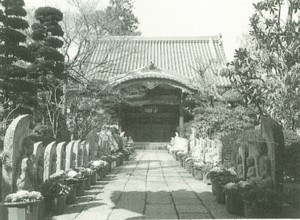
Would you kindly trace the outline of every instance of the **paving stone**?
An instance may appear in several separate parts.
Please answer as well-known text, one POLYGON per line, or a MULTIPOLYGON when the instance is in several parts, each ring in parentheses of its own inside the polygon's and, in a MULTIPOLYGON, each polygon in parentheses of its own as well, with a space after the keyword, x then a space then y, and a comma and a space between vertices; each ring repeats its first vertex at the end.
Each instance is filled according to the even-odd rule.
POLYGON ((170 193, 168 192, 147 192, 147 204, 153 203, 154 204, 165 204, 165 203, 169 204, 173 204, 173 201, 170 193))
POLYGON ((146 207, 145 218, 148 219, 177 219, 176 212, 173 204, 162 204, 164 205, 158 204, 147 204, 146 207))
POLYGON ((134 212, 126 209, 114 209, 110 216, 109 215, 109 220, 114 220, 137 219, 143 219, 143 214, 134 212))
POLYGON ((145 206, 145 200, 135 200, 129 201, 123 200, 119 202, 118 202, 116 206, 113 208, 116 209, 129 210, 129 211, 142 214, 144 210, 145 206))
POLYGON ((206 208, 203 205, 199 204, 188 204, 184 205, 180 204, 180 205, 175 204, 176 208, 178 212, 187 212, 185 213, 194 212, 207 212, 206 208))
POLYGON ((119 199, 125 202, 132 202, 136 201, 140 202, 142 201, 140 200, 145 201, 146 197, 146 192, 144 191, 139 192, 135 191, 131 191, 127 192, 123 192, 121 198, 119 199))
POLYGON ((198 212, 180 212, 178 213, 179 215, 179 219, 207 219, 212 218, 210 214, 208 212, 204 213, 198 212))

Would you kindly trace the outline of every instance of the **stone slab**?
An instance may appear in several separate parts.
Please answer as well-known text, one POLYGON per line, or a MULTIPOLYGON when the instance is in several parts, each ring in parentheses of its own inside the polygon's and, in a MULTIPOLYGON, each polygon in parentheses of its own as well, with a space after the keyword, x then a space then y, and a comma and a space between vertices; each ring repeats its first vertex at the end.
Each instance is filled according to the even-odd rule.
POLYGON ((147 204, 172 204, 173 202, 171 195, 169 192, 147 192, 147 204))
POLYGON ((213 217, 207 212, 205 213, 197 212, 179 212, 179 219, 209 219, 213 217))
POLYGON ((172 204, 163 204, 165 205, 157 204, 147 204, 146 207, 145 218, 148 219, 177 219, 177 217, 174 205, 172 204))

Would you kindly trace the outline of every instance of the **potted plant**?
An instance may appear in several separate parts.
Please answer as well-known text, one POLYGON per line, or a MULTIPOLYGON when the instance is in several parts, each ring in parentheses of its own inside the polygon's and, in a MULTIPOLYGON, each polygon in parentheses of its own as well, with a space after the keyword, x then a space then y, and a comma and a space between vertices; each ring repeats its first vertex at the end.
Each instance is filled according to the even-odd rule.
POLYGON ((212 168, 210 164, 209 163, 205 163, 200 161, 201 162, 194 162, 193 167, 193 175, 195 179, 199 180, 203 180, 203 178, 205 174, 206 173, 212 168))
POLYGON ((190 174, 191 172, 191 167, 193 162, 193 158, 189 156, 186 156, 184 159, 184 167, 190 174))
POLYGON ((187 155, 183 153, 185 152, 180 151, 178 153, 177 151, 177 156, 179 160, 181 166, 183 167, 184 157, 187 155))
POLYGON ((192 174, 192 171, 194 162, 193 158, 189 158, 191 157, 188 158, 185 160, 186 168, 187 171, 192 174))
POLYGON ((67 177, 66 172, 62 170, 61 170, 52 175, 48 178, 51 179, 56 179, 56 180, 61 182, 68 186, 70 189, 69 194, 67 194, 66 199, 66 204, 72 204, 76 203, 76 195, 77 197, 76 184, 74 183, 68 182, 66 181, 67 177))
POLYGON ((21 190, 17 192, 7 195, 5 199, 4 200, 4 204, 8 209, 8 220, 39 220, 42 216, 43 210, 40 210, 42 206, 41 203, 43 203, 44 199, 41 193, 40 192, 32 191, 30 192, 25 190, 21 190))
POLYGON ((67 176, 66 181, 68 184, 74 184, 76 187, 76 192, 77 196, 83 196, 84 194, 85 187, 85 183, 87 178, 85 177, 85 173, 80 173, 82 172, 74 170, 70 170, 66 172, 67 176))
POLYGON ((244 209, 244 213, 245 217, 252 218, 265 218, 278 217, 280 210, 280 204, 282 200, 281 195, 275 192, 275 190, 271 188, 258 185, 260 183, 255 181, 249 182, 242 181, 244 183, 239 185, 239 190, 243 201, 244 209))
POLYGON ((100 181, 101 179, 105 177, 105 175, 108 164, 107 162, 99 159, 100 160, 94 160, 89 163, 89 167, 96 173, 96 179, 100 181))
POLYGON ((60 180, 53 178, 45 181, 41 186, 40 190, 45 199, 45 207, 47 207, 47 209, 46 210, 54 215, 62 214, 64 210, 66 203, 66 196, 69 194, 71 189, 60 180))
POLYGON ((129 160, 130 150, 128 148, 124 148, 123 152, 124 156, 124 161, 128 161, 129 160))
POLYGON ((224 204, 225 202, 224 186, 228 183, 233 182, 237 182, 238 179, 236 174, 234 170, 230 169, 226 169, 218 167, 215 167, 208 173, 207 178, 210 178, 212 183, 212 191, 214 195, 216 195, 218 204, 219 203, 224 204))
POLYGON ((112 166, 112 159, 111 155, 106 155, 108 156, 102 156, 100 159, 103 161, 107 162, 106 166, 105 167, 106 173, 107 173, 111 172, 112 166))
POLYGON ((85 184, 84 185, 86 190, 89 190, 91 187, 91 177, 94 172, 91 168, 79 167, 73 170, 77 171, 85 180, 85 184))
POLYGON ((121 152, 118 152, 117 155, 119 159, 119 166, 122 166, 123 164, 123 155, 125 155, 121 152))
POLYGON ((111 159, 112 163, 111 168, 115 168, 117 165, 117 159, 116 155, 111 155, 111 159))
POLYGON ((238 191, 238 185, 237 183, 229 182, 231 183, 227 183, 224 188, 225 198, 226 204, 226 208, 228 212, 228 213, 232 214, 241 215, 243 214, 243 202, 240 194, 238 191))

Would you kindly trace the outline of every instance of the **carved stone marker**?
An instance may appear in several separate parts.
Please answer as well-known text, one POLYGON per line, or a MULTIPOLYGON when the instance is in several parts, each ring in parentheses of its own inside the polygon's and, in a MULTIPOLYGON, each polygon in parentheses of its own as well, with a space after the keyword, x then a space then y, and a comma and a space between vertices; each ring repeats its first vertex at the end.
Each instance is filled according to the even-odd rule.
POLYGON ((83 150, 82 165, 83 165, 87 164, 89 161, 89 150, 87 146, 87 141, 82 141, 81 144, 82 152, 83 150))
POLYGON ((92 159, 90 147, 88 142, 86 140, 85 144, 87 153, 87 160, 90 161, 92 160, 91 157, 92 159))
POLYGON ((262 129, 262 135, 266 142, 267 142, 268 150, 268 155, 270 159, 271 167, 271 173, 274 184, 275 190, 278 191, 282 192, 283 188, 283 163, 284 143, 284 139, 282 127, 275 121, 272 118, 268 117, 262 117, 261 127, 262 129))
POLYGON ((73 147, 72 160, 71 164, 71 168, 75 168, 78 167, 78 163, 80 155, 81 152, 79 151, 80 145, 81 140, 76 140, 74 143, 73 147))
POLYGON ((76 141, 72 141, 68 143, 66 147, 66 163, 65 170, 68 170, 72 168, 72 164, 73 152, 73 146, 75 142, 76 141))
POLYGON ((46 181, 50 176, 56 172, 56 152, 56 142, 54 141, 47 145, 47 146, 45 150, 44 157, 44 181, 46 181))
POLYGON ((66 156, 65 148, 66 146, 66 142, 61 142, 57 144, 56 149, 57 160, 56 163, 57 167, 56 165, 56 172, 60 171, 61 170, 65 170, 66 156))
POLYGON ((28 133, 29 128, 30 124, 30 115, 22 115, 13 120, 9 126, 6 132, 4 140, 3 158, 2 173, 2 200, 9 194, 17 191, 17 187, 16 183, 18 178, 18 173, 21 173, 21 159, 25 156, 21 155, 25 153, 23 147, 23 142, 28 133))
POLYGON ((98 146, 98 141, 99 137, 97 133, 97 131, 98 130, 94 129, 88 133, 86 140, 88 142, 91 156, 91 160, 94 160, 96 157, 97 153, 96 153, 98 149, 97 150, 98 146))
POLYGON ((87 153, 83 151, 85 150, 83 144, 84 141, 81 141, 78 146, 79 147, 78 152, 77 162, 77 166, 79 167, 83 166, 84 154, 87 153))
POLYGON ((107 131, 101 131, 99 134, 99 151, 97 156, 100 158, 102 156, 106 155, 110 155, 111 153, 111 149, 109 140, 109 136, 107 135, 107 131))
MULTIPOLYGON (((21 166, 20 172, 18 169, 17 176, 18 176, 17 183, 17 190, 26 190, 31 191, 35 189, 36 188, 36 184, 34 174, 34 163, 32 160, 34 147, 34 143, 29 137, 25 137, 25 138, 22 145, 21 152, 22 157, 17 161, 17 164, 21 163, 20 168, 21 166)), ((17 167, 19 167, 18 164, 17 167)))
POLYGON ((34 144, 33 157, 34 155, 34 171, 35 179, 37 186, 40 186, 43 182, 44 164, 44 156, 43 152, 44 152, 43 148, 43 144, 42 142, 38 142, 34 144))

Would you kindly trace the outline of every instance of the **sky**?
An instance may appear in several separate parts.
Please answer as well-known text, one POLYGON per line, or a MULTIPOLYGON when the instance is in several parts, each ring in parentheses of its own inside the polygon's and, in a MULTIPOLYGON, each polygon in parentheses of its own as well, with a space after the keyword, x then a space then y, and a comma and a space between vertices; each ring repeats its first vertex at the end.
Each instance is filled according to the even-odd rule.
MULTIPOLYGON (((242 35, 248 32, 249 24, 249 19, 253 12, 253 8, 252 3, 258 0, 134 0, 134 13, 137 17, 139 21, 139 30, 142 34, 142 36, 209 36, 222 34, 222 38, 227 59, 228 62, 233 58, 234 50, 238 48, 240 39, 242 35)), ((51 6, 56 7, 64 11, 70 9, 70 6, 65 2, 69 0, 24 0, 27 8, 36 8, 42 6, 51 6)), ((102 8, 106 6, 109 0, 99 0, 98 8, 102 8)), ((82 0, 86 1, 90 0, 82 0)))

